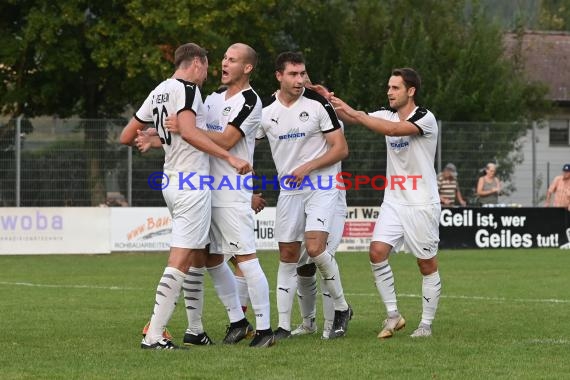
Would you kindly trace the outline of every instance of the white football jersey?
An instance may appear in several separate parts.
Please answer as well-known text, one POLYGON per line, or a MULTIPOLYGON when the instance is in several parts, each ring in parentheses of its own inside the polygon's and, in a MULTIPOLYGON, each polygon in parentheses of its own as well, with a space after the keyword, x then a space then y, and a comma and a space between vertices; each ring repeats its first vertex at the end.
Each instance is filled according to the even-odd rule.
MULTIPOLYGON (((261 119, 262 107, 261 101, 253 89, 248 88, 226 99, 226 91, 220 93, 214 92, 206 98, 205 105, 207 109, 206 126, 209 131, 223 133, 226 128, 237 128, 243 137, 229 150, 231 154, 253 164, 253 158, 256 132, 261 119)), ((251 203, 252 190, 245 188, 253 186, 253 180, 246 181, 247 176, 239 176, 236 171, 227 161, 211 156, 210 161, 210 173, 213 178, 212 207, 222 207, 234 205, 238 203, 251 203), (243 186, 245 181, 247 187, 243 186)))
POLYGON ((196 115, 196 126, 205 130, 205 110, 198 86, 194 83, 179 79, 169 78, 158 85, 149 95, 140 108, 135 114, 135 118, 142 123, 153 123, 158 132, 165 154, 164 170, 189 173, 195 172, 196 176, 207 175, 209 171, 209 163, 207 154, 197 149, 183 140, 180 134, 172 134, 165 129, 164 122, 168 115, 175 115, 187 109, 196 115))
MULTIPOLYGON (((325 154, 329 148, 324 134, 337 130, 341 127, 333 107, 324 97, 309 89, 304 89, 303 93, 296 102, 289 107, 284 106, 278 99, 277 94, 273 95, 267 105, 264 105, 261 124, 257 134, 257 139, 268 138, 272 154, 277 170, 279 179, 291 174, 296 168, 325 154)), ((328 187, 332 178, 332 186, 336 186, 336 175, 339 170, 339 165, 336 164, 311 172, 310 177, 311 184, 316 188, 320 186, 324 188, 328 187)), ((303 186, 302 190, 289 190, 290 194, 313 190, 308 186, 303 186)))
MULTIPOLYGON (((393 203, 405 205, 418 205, 439 204, 440 200, 438 192, 436 173, 434 167, 434 163, 438 137, 438 126, 434 115, 425 108, 417 107, 411 113, 406 120, 412 123, 420 130, 420 134, 409 136, 386 136, 387 154, 386 186, 384 200, 393 203), (397 183, 405 179, 401 186, 397 183)), ((395 122, 400 122, 398 114, 395 110, 387 109, 381 109, 368 115, 395 122)))

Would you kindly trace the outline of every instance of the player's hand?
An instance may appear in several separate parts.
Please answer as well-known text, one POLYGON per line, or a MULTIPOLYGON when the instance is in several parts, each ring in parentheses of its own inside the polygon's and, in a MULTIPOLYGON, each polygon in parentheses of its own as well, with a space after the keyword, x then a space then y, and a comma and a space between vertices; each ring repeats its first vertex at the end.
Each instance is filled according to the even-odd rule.
POLYGON ((230 156, 228 159, 228 163, 233 167, 235 168, 238 174, 246 174, 250 172, 253 172, 253 169, 250 163, 242 159, 238 158, 234 156, 230 156))
POLYGON ((307 84, 304 86, 318 93, 330 101, 330 99, 334 96, 334 92, 329 91, 327 88, 321 85, 307 84))
POLYGON ((178 125, 177 119, 177 115, 170 115, 165 119, 164 124, 164 126, 166 130, 170 132, 175 134, 179 134, 180 132, 178 125))
POLYGON ((299 188, 306 176, 307 178, 312 170, 310 161, 296 168, 285 181, 285 183, 292 188, 299 188))
POLYGON ((151 137, 144 132, 140 130, 137 130, 137 136, 134 141, 137 148, 141 153, 144 153, 151 149, 151 143, 150 141, 151 137))
POLYGON ((352 117, 357 117, 355 116, 359 113, 339 98, 333 95, 330 100, 330 102, 333 106, 337 112, 342 112, 346 114, 347 116, 352 117))
POLYGON ((158 136, 158 132, 156 128, 152 127, 153 128, 148 128, 144 130, 144 133, 148 136, 158 136))
POLYGON ((252 194, 251 204, 251 208, 255 211, 255 215, 261 211, 265 208, 267 203, 265 199, 262 197, 262 193, 252 194))

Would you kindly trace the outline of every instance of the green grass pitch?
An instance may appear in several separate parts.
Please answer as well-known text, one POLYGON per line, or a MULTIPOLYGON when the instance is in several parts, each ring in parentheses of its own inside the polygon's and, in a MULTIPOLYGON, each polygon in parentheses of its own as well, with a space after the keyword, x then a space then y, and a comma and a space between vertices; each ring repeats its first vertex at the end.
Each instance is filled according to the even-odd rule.
MULTIPOLYGON (((235 346, 196 347, 187 351, 144 351, 139 348, 141 327, 146 323, 153 305, 155 288, 166 262, 166 253, 78 256, 0 256, 0 379, 127 379, 131 378, 242 379, 354 379, 397 378, 412 379, 529 378, 569 378, 570 367, 570 251, 553 250, 483 250, 443 251, 439 254, 443 291, 431 339, 413 340, 408 336, 418 324, 421 312, 421 280, 414 257, 402 254, 394 255, 391 260, 399 296, 399 309, 408 321, 407 327, 390 340, 379 341, 376 337, 385 313, 373 283, 367 253, 337 253, 346 295, 356 312, 345 338, 329 341, 321 341, 322 316, 319 297, 319 334, 289 339, 269 349, 250 349, 245 341, 235 346)), ((227 318, 208 278, 204 316, 206 331, 218 344, 224 336, 227 318)), ((260 252, 261 261, 270 283, 273 327, 276 327, 275 284, 278 256, 275 252, 260 252)), ((180 342, 186 325, 181 301, 169 325, 176 342, 180 342)), ((301 321, 295 303, 293 325, 301 321)), ((254 316, 248 310, 248 318, 253 322, 254 316)))

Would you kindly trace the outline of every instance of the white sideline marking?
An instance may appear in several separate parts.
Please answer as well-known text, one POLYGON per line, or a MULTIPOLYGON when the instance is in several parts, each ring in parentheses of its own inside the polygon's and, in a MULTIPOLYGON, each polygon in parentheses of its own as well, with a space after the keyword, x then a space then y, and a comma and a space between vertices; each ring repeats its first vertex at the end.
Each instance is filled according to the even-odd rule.
MULTIPOLYGON (((447 295, 443 294, 440 298, 467 300, 476 300, 496 302, 510 302, 533 303, 546 303, 563 304, 570 303, 570 300, 566 299, 526 299, 518 298, 512 299, 501 297, 468 296, 464 295, 447 295)), ((108 286, 82 285, 70 285, 42 284, 38 284, 27 282, 0 282, 0 285, 25 286, 30 287, 55 288, 93 289, 106 290, 149 290, 146 288, 136 288, 130 287, 108 286)), ((346 296, 365 297, 379 297, 379 293, 345 293, 346 296)), ((396 296, 406 298, 421 298, 421 295, 417 294, 412 294, 400 293, 396 296)), ((272 294, 275 291, 269 290, 272 294)))
POLYGON ((546 344, 559 345, 570 344, 570 340, 564 339, 533 339, 531 340, 525 341, 525 343, 536 344, 546 344))
POLYGON ((66 285, 44 284, 37 284, 25 282, 0 282, 0 285, 7 285, 24 286, 31 287, 54 288, 65 288, 88 289, 92 289, 115 290, 145 290, 142 288, 119 287, 117 286, 104 286, 82 285, 66 285))
MULTIPOLYGON (((518 298, 512 299, 501 297, 470 296, 460 295, 448 295, 442 294, 439 298, 456 299, 473 300, 477 300, 499 302, 511 302, 534 303, 570 303, 570 300, 564 299, 524 299, 518 298)), ((346 296, 371 296, 379 297, 378 293, 345 293, 346 296)), ((402 294, 398 293, 396 297, 411 298, 421 298, 421 295, 417 294, 402 294)))

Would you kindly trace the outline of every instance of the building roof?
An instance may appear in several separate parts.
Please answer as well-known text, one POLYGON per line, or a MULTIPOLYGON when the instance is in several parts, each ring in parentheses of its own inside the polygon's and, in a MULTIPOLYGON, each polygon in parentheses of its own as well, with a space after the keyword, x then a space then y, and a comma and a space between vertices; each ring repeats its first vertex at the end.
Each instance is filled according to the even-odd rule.
MULTIPOLYGON (((570 101, 570 33, 560 32, 542 32, 526 31, 522 38, 521 54, 523 59, 523 64, 524 70, 529 80, 541 82, 547 85, 549 89, 547 97, 551 100, 561 102, 566 102, 570 101)), ((515 53, 517 45, 516 34, 512 33, 505 34, 505 46, 507 54, 511 56, 515 53)))

